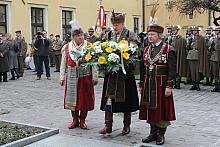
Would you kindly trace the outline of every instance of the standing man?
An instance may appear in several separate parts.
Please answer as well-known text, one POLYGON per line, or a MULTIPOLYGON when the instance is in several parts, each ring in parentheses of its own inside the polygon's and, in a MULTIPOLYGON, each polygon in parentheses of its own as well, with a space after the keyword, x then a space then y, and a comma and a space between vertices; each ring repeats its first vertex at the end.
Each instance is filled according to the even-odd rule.
POLYGON ((26 49, 25 44, 25 38, 22 36, 21 31, 22 30, 19 30, 15 32, 16 34, 15 40, 17 45, 18 45, 18 50, 19 50, 17 54, 18 60, 18 68, 19 68, 18 70, 21 77, 23 77, 24 69, 24 64, 25 66, 24 61, 24 60, 26 56, 27 47, 26 49))
POLYGON ((189 64, 189 67, 190 75, 192 78, 193 86, 189 89, 191 90, 195 90, 200 91, 200 87, 199 85, 201 77, 202 76, 209 76, 210 73, 208 71, 208 59, 207 48, 205 40, 206 39, 199 34, 200 30, 200 28, 198 27, 192 27, 191 29, 193 33, 193 37, 191 41, 191 43, 188 49, 187 59, 189 64))
POLYGON ((186 73, 187 69, 186 64, 186 57, 187 53, 186 51, 187 43, 185 39, 180 35, 178 34, 180 29, 180 26, 177 25, 172 27, 172 43, 171 45, 176 49, 177 59, 177 66, 176 70, 177 68, 176 75, 177 73, 176 77, 177 76, 175 80, 175 86, 173 86, 177 89, 181 89, 180 88, 181 77, 186 77, 186 73))
MULTIPOLYGON (((210 61, 211 63, 210 59, 212 50, 214 48, 213 44, 214 46, 213 42, 214 44, 213 40, 215 37, 216 36, 212 33, 213 31, 213 29, 210 25, 206 30, 205 38, 207 47, 208 51, 207 49, 208 58, 208 62, 209 70, 211 65, 210 61)), ((213 75, 211 71, 210 72, 210 77, 206 77, 206 83, 204 83, 204 85, 211 86, 212 86, 213 80, 213 75)))
POLYGON ((87 126, 85 122, 88 112, 94 109, 94 90, 93 83, 94 81, 91 67, 87 67, 87 68, 79 66, 82 64, 78 59, 87 45, 87 41, 85 40, 84 39, 84 34, 82 29, 76 21, 72 21, 71 23, 72 27, 72 41, 65 45, 62 49, 62 57, 60 71, 60 85, 63 86, 65 85, 64 104, 64 108, 70 110, 71 110, 72 118, 73 120, 68 127, 69 129, 73 129, 79 126, 80 126, 81 129, 87 129, 87 126))
POLYGON ((35 48, 36 46, 37 52, 36 50, 37 62, 38 62, 37 65, 37 80, 40 80, 41 78, 42 70, 43 66, 43 62, 45 67, 46 72, 46 76, 48 80, 51 80, 50 75, 49 58, 49 46, 50 42, 49 41, 46 37, 45 32, 44 33, 40 32, 38 32, 37 35, 36 40, 34 44, 35 48))
POLYGON ((98 37, 96 37, 94 33, 94 29, 92 27, 88 29, 88 33, 86 35, 86 40, 91 43, 96 43, 94 42, 98 41, 98 37))
POLYGON ((61 57, 61 51, 63 44, 63 43, 60 39, 60 35, 56 35, 55 37, 55 41, 53 43, 53 52, 55 59, 55 64, 56 70, 53 72, 60 72, 61 57))
POLYGON ((220 92, 220 74, 219 76, 220 72, 220 27, 216 27, 214 30, 216 35, 211 41, 210 43, 211 47, 210 50, 211 54, 210 59, 210 69, 211 77, 214 77, 215 85, 214 90, 213 88, 212 92, 220 92))
POLYGON ((0 33, 0 82, 2 82, 2 76, 3 78, 3 82, 8 82, 7 79, 7 73, 9 70, 9 62, 8 60, 9 48, 8 44, 3 40, 4 34, 0 33))
POLYGON ((49 55, 50 63, 50 67, 54 67, 55 65, 55 56, 53 50, 54 52, 53 47, 53 43, 55 40, 54 39, 54 35, 52 34, 50 34, 49 39, 50 44, 49 47, 49 55))
POLYGON ((173 92, 174 80, 176 77, 176 52, 174 48, 166 43, 162 42, 162 36, 164 28, 156 24, 151 24, 153 25, 148 26, 147 30, 148 34, 148 39, 150 44, 144 51, 144 55, 143 55, 146 73, 144 80, 141 84, 141 102, 139 116, 140 120, 146 120, 150 125, 150 135, 142 140, 142 142, 147 143, 151 142, 156 140, 156 144, 160 145, 164 144, 165 138, 164 140, 164 135, 168 126, 170 125, 170 121, 175 120, 175 112, 173 96, 173 92))
MULTIPOLYGON (((137 88, 134 73, 135 66, 134 68, 134 66, 135 62, 125 69, 127 74, 126 75, 121 71, 116 72, 118 73, 112 72, 105 74, 102 96, 102 97, 100 110, 105 111, 105 127, 98 133, 103 134, 110 133, 112 132, 113 114, 114 113, 120 113, 120 112, 124 113, 124 118, 123 122, 124 126, 122 131, 122 135, 125 135, 130 133, 131 118, 131 112, 136 112, 139 108, 139 102, 137 88)), ((112 13, 111 20, 113 27, 114 30, 107 33, 104 40, 120 42, 122 40, 126 40, 129 42, 131 41, 135 43, 139 43, 139 37, 134 33, 125 28, 124 21, 125 23, 125 14, 117 14, 113 11, 112 13)))

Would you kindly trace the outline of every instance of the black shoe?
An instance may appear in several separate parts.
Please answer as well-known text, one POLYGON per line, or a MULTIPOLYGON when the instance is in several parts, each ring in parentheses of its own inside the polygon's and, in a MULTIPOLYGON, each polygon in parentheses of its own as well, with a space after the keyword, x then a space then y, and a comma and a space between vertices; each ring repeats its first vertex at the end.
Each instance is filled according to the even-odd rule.
POLYGON ((51 80, 51 78, 49 77, 47 77, 47 80, 51 80))
POLYGON ((15 80, 15 77, 13 77, 8 80, 15 80))
POLYGON ((41 77, 37 77, 37 80, 41 80, 41 77))
POLYGON ((61 72, 59 70, 55 70, 54 72, 61 72))

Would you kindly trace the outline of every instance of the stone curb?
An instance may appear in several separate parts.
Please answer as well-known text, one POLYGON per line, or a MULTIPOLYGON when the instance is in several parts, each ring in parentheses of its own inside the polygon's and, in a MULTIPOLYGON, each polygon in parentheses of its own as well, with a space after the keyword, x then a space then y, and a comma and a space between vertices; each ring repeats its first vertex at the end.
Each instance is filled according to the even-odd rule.
POLYGON ((1 146, 2 147, 22 147, 24 146, 40 140, 47 138, 54 135, 59 134, 59 129, 54 129, 46 127, 34 125, 27 124, 15 122, 4 120, 0 120, 3 121, 11 123, 15 123, 16 124, 28 126, 40 128, 47 129, 47 131, 41 133, 25 138, 15 141, 12 142, 1 146))

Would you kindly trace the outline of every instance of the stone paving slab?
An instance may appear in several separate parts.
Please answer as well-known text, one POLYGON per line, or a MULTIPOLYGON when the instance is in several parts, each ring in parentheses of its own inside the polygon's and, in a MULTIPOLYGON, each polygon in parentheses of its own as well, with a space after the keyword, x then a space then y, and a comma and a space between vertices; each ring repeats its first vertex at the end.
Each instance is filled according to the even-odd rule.
MULTIPOLYGON (((104 127, 104 113, 99 110, 102 89, 103 79, 99 79, 99 84, 95 87, 96 101, 95 110, 90 112, 89 113, 86 121, 88 126, 88 130, 82 130, 78 128, 71 130, 67 129, 67 125, 71 122, 71 118, 70 111, 63 109, 63 87, 59 86, 59 73, 52 73, 52 80, 50 81, 43 76, 41 81, 36 81, 36 76, 30 71, 25 71, 24 77, 17 80, 6 83, 0 83, 0 108, 10 112, 0 116, 1 119, 14 121, 53 128, 59 128, 61 134, 102 141, 109 143, 116 143, 120 145, 141 146, 141 139, 149 134, 149 125, 144 121, 138 120, 138 112, 132 113, 132 118, 131 133, 126 136, 122 136, 121 133, 123 125, 122 114, 115 114, 114 116, 113 133, 108 136, 102 136, 98 134, 98 131, 104 127)), ((210 92, 213 87, 207 86, 201 86, 201 91, 189 91, 190 85, 181 84, 182 89, 178 90, 174 90, 174 95, 176 111, 176 116, 177 118, 168 129, 166 135, 166 142, 165 147, 220 147, 220 93, 214 93, 210 92)), ((152 146, 156 143, 155 142, 148 144, 152 146)))

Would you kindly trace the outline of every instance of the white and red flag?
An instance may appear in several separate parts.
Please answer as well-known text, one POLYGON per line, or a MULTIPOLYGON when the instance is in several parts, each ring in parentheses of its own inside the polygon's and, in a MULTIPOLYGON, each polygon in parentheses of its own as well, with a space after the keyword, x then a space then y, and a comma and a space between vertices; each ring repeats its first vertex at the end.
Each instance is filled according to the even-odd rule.
POLYGON ((105 13, 104 8, 101 4, 100 7, 99 12, 95 27, 95 30, 99 35, 102 31, 102 27, 107 25, 106 24, 105 13))

